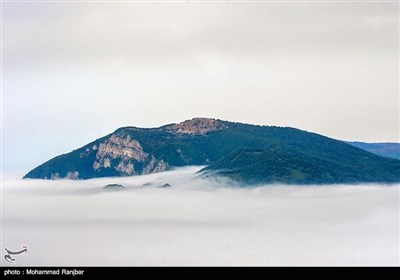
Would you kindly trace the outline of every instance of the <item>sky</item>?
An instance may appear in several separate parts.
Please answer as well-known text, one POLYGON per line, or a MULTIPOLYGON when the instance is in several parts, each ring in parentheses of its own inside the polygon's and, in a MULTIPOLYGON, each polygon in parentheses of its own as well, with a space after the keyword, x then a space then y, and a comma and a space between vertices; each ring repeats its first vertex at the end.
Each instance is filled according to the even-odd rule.
POLYGON ((382 1, 374 3, 310 2, 296 3, 245 3, 189 3, 87 3, 26 3, 7 2, 2 4, 2 109, 3 171, 25 172, 59 154, 68 152, 124 126, 155 127, 196 117, 211 117, 226 120, 265 125, 290 126, 326 135, 337 139, 373 142, 399 142, 399 3, 382 1))

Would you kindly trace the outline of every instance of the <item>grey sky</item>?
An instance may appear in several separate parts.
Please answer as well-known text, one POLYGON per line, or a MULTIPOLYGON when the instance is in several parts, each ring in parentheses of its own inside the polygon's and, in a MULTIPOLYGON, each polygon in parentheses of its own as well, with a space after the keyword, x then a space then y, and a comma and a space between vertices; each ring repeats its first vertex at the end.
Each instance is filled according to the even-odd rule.
POLYGON ((291 126, 323 134, 337 139, 368 141, 399 141, 399 4, 394 2, 370 3, 308 3, 3 3, 3 161, 5 170, 27 170, 55 155, 67 152, 122 126, 152 127, 201 116, 258 124, 291 126))

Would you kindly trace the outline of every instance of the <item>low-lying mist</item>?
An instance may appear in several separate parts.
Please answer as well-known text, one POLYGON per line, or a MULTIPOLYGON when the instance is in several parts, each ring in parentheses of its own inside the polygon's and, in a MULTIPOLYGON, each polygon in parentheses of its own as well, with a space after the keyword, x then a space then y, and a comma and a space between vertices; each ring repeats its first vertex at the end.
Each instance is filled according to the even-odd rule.
MULTIPOLYGON (((330 265, 399 265, 399 195, 400 185, 389 186, 371 185, 291 186, 262 186, 250 188, 238 188, 221 179, 215 180, 204 178, 195 173, 202 167, 186 167, 163 173, 133 177, 104 178, 81 181, 60 180, 56 181, 11 179, 3 180, 2 199, 2 248, 18 251, 25 244, 28 248, 28 254, 15 256, 17 265, 63 265, 67 266, 102 265, 330 265), (102 188, 110 183, 124 186, 115 191, 102 188)), ((2 265, 7 264, 2 256, 2 265)))

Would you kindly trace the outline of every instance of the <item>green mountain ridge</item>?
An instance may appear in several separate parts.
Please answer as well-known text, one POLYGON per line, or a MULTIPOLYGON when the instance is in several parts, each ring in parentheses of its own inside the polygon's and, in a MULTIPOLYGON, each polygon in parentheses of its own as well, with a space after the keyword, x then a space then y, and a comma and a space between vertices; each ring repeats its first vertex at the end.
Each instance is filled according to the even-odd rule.
POLYGON ((381 156, 386 157, 398 159, 400 159, 400 143, 374 143, 354 142, 345 142, 351 145, 381 156))
POLYGON ((391 183, 400 182, 400 160, 381 157, 344 142, 313 133, 286 127, 261 126, 204 118, 195 118, 178 124, 171 124, 156 128, 123 127, 110 134, 69 153, 55 157, 30 171, 24 178, 56 179, 60 178, 79 179, 114 176, 130 176, 148 174, 165 171, 171 168, 189 165, 206 165, 202 172, 214 176, 224 176, 243 184, 277 183, 300 184, 365 183, 391 183))

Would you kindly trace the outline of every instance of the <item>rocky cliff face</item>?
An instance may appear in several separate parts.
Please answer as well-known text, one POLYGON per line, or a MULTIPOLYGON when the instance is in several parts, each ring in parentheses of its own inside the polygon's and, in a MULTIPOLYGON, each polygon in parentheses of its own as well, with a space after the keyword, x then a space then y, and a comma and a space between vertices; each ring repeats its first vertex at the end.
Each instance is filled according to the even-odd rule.
MULTIPOLYGON (((162 153, 158 152, 159 148, 176 135, 204 135, 209 132, 223 129, 228 127, 222 122, 217 120, 204 118, 195 118, 178 124, 174 124, 159 128, 151 129, 144 129, 129 127, 119 129, 113 133, 101 139, 95 141, 77 150, 62 156, 69 158, 63 161, 58 157, 44 164, 45 168, 39 167, 29 172, 25 177, 29 178, 60 179, 85 179, 94 177, 113 176, 124 176, 143 175, 165 171, 171 166, 169 162, 170 161, 176 164, 177 160, 171 160, 171 158, 179 157, 178 165, 191 164, 193 159, 186 155, 191 153, 181 147, 168 151, 166 158, 162 153), (149 137, 142 137, 147 133, 149 137)), ((197 163, 203 164, 203 161, 199 161, 197 163)))
POLYGON ((134 161, 141 163, 145 162, 149 155, 144 151, 142 146, 137 140, 133 139, 129 135, 124 137, 113 135, 108 139, 106 140, 97 147, 97 145, 93 145, 92 151, 96 151, 96 159, 93 164, 93 169, 96 171, 102 168, 113 168, 117 171, 122 175, 138 175, 137 169, 135 171, 134 161), (112 166, 111 162, 115 162, 118 161, 118 164, 116 166, 112 166))
MULTIPOLYGON (((103 143, 101 143, 97 149, 96 158, 95 162, 93 164, 93 169, 96 171, 102 168, 113 168, 122 176, 141 175, 165 171, 168 166, 163 160, 158 161, 153 156, 146 153, 141 145, 137 140, 133 139, 129 136, 124 137, 113 135, 103 143), (138 169, 138 163, 143 167, 138 169)), ((95 150, 95 145, 92 150, 95 150)))
MULTIPOLYGON (((144 151, 143 147, 138 140, 134 139, 129 135, 117 134, 112 134, 111 136, 103 141, 99 145, 95 144, 90 148, 86 149, 87 153, 95 152, 95 159, 92 165, 94 172, 101 172, 107 169, 117 172, 119 176, 123 176, 142 175, 160 172, 164 171, 168 168, 168 164, 162 160, 158 160, 152 155, 144 151)), ((70 179, 79 179, 79 175, 74 177, 69 176, 70 179)))

